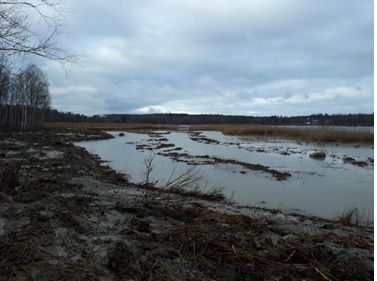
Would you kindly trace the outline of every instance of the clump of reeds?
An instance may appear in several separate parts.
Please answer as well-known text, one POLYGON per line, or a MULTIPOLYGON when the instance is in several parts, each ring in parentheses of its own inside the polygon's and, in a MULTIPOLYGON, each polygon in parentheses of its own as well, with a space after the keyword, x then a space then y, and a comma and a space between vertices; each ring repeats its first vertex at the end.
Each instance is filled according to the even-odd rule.
POLYGON ((352 208, 354 209, 345 210, 339 217, 339 222, 343 225, 348 226, 355 225, 359 225, 360 223, 361 218, 359 217, 361 216, 359 210, 356 208, 352 208))
POLYGON ((205 130, 220 131, 226 135, 249 136, 272 137, 278 137, 290 139, 295 139, 307 141, 328 142, 353 143, 373 143, 374 138, 373 134, 364 132, 343 131, 331 128, 327 128, 323 127, 319 128, 309 128, 307 127, 297 128, 269 126, 253 125, 201 125, 197 126, 192 126, 190 130, 205 130))

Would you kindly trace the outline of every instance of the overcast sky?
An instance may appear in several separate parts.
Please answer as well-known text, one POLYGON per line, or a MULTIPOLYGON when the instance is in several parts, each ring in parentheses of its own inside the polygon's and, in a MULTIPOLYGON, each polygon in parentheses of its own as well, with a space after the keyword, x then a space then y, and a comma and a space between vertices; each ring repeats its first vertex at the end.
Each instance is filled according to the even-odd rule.
POLYGON ((61 44, 80 58, 77 64, 69 67, 68 78, 59 64, 47 61, 38 62, 49 78, 53 106, 60 110, 89 114, 120 113, 153 113, 157 112, 238 114, 245 115, 297 115, 317 113, 373 113, 373 0, 335 0, 186 0, 114 0, 110 1, 76 0, 66 0, 64 6, 66 17, 65 33, 59 37, 61 44))

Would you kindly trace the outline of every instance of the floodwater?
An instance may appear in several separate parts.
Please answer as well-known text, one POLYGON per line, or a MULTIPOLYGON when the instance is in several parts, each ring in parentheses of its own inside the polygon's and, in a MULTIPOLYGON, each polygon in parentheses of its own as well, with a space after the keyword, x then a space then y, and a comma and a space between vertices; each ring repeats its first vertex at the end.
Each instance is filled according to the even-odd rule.
POLYGON ((109 166, 118 171, 128 174, 132 182, 142 182, 144 178, 145 165, 144 161, 150 154, 155 154, 151 176, 161 186, 170 178, 192 166, 187 163, 176 161, 167 155, 172 149, 183 148, 175 152, 193 156, 205 156, 236 160, 253 164, 259 164, 281 172, 287 172, 292 175, 285 180, 279 181, 270 174, 263 171, 249 170, 242 166, 234 164, 214 164, 202 163, 194 167, 203 175, 202 188, 209 191, 213 188, 221 188, 223 193, 239 204, 278 209, 286 212, 317 216, 330 219, 338 217, 344 211, 357 207, 364 219, 373 220, 373 154, 374 150, 372 145, 343 145, 311 143, 272 139, 252 138, 242 138, 230 136, 226 136, 219 132, 200 132, 199 141, 186 131, 163 132, 159 135, 150 132, 142 133, 125 132, 125 136, 119 136, 119 132, 110 132, 115 138, 107 140, 80 142, 75 145, 86 148, 89 152, 99 155, 109 166), (326 153, 326 158, 322 160, 313 159, 308 156, 315 151, 321 151, 326 153), (363 162, 368 165, 361 167, 344 161, 345 156, 363 162), (170 144, 170 147, 156 148, 161 143, 170 144), (219 142, 199 142, 205 138, 219 142), (162 152, 166 155, 156 154, 162 152))

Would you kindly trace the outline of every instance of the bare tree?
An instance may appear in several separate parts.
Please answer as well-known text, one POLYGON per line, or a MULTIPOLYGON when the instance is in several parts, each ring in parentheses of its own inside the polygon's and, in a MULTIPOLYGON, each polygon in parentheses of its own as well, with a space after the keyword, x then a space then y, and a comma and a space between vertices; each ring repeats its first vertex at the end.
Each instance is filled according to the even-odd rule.
POLYGON ((73 56, 69 55, 60 48, 56 38, 60 31, 64 18, 61 12, 59 0, 0 0, 0 127, 11 129, 27 129, 36 127, 43 123, 45 118, 46 112, 50 106, 50 98, 47 79, 44 73, 35 65, 30 65, 25 68, 18 74, 12 74, 8 63, 9 57, 29 55, 33 55, 61 62, 72 62, 73 56))
POLYGON ((25 55, 30 54, 58 61, 65 61, 71 57, 64 52, 58 45, 55 38, 59 34, 64 17, 62 15, 59 3, 55 0, 4 0, 0 2, 0 52, 9 55, 25 55))
POLYGON ((25 129, 37 127, 44 122, 45 115, 50 106, 50 98, 47 79, 44 73, 35 65, 28 65, 25 69, 15 76, 14 80, 10 106, 15 113, 14 123, 15 123, 13 127, 17 127, 21 129, 25 129))
POLYGON ((0 56, 0 127, 2 127, 8 122, 9 116, 9 109, 7 106, 10 96, 11 78, 11 74, 9 64, 7 58, 4 56, 0 56))

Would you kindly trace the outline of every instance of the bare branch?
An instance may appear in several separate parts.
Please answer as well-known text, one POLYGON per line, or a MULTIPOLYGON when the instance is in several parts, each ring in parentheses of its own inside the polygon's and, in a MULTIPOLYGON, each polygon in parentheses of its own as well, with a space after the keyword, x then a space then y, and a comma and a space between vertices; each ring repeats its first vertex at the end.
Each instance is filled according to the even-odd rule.
POLYGON ((151 185, 151 181, 150 183, 151 178, 150 177, 152 172, 154 168, 154 160, 156 156, 156 154, 152 153, 151 154, 147 156, 144 160, 145 169, 144 172, 144 180, 143 184, 146 185, 151 185))
POLYGON ((58 2, 50 0, 35 0, 25 1, 11 0, 9 1, 0 1, 0 52, 10 56, 19 55, 34 55, 61 62, 74 60, 74 56, 66 53, 63 49, 60 48, 55 40, 60 33, 62 24, 64 17, 62 13, 58 2), (41 30, 39 33, 35 30, 41 30))

